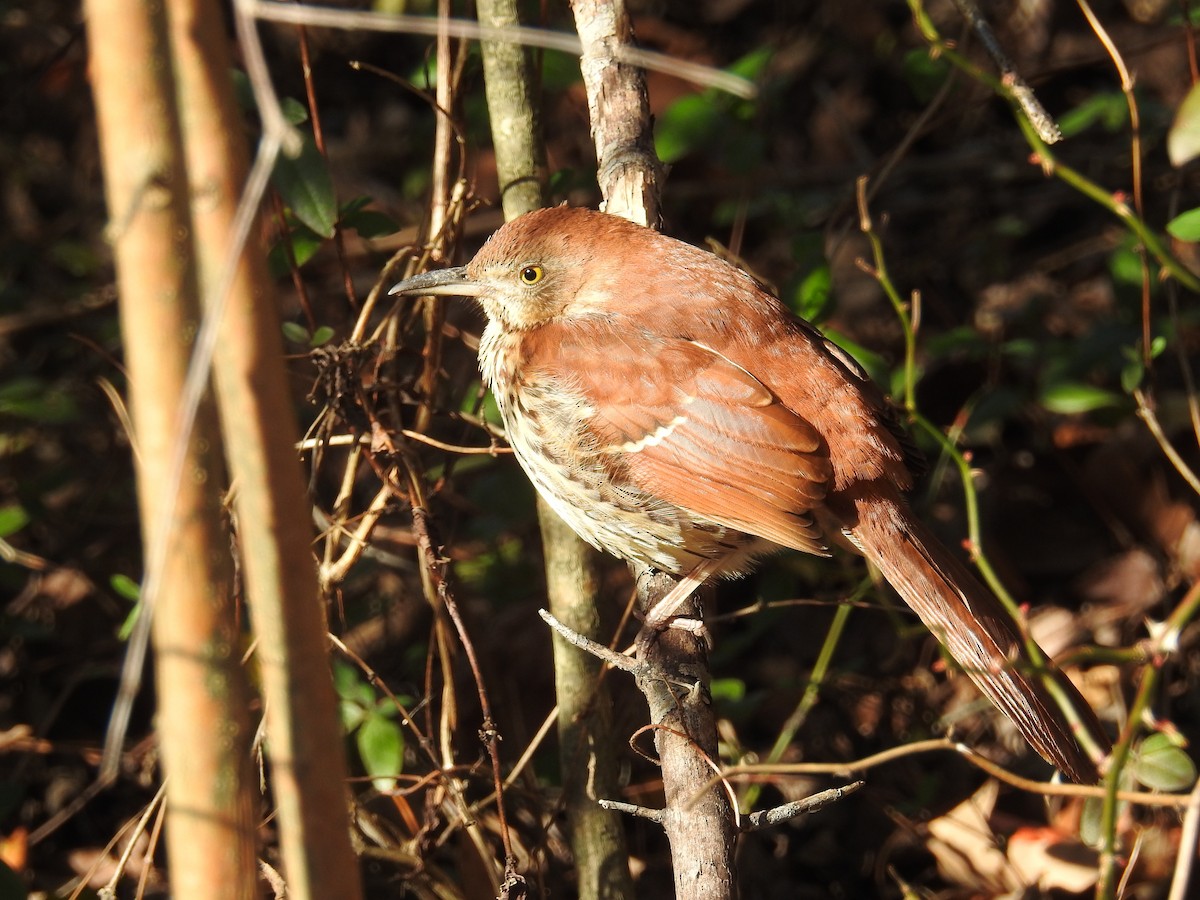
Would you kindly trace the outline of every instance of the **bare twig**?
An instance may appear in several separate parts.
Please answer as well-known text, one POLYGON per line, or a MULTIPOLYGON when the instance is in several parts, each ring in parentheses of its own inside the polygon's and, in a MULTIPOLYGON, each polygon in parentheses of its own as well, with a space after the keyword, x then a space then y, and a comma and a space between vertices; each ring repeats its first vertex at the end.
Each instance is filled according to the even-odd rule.
POLYGON ((1149 399, 1141 389, 1136 389, 1134 395, 1137 405, 1138 416, 1144 421, 1162 451, 1180 475, 1196 493, 1200 496, 1200 479, 1170 442, 1163 430, 1159 422, 1149 399))
MULTIPOLYGON (((1130 114, 1131 144, 1131 175, 1134 209, 1139 217, 1144 217, 1141 133, 1139 107, 1134 91, 1134 81, 1116 45, 1092 9, 1088 0, 1077 0, 1078 5, 1099 40, 1109 55, 1120 78, 1121 88, 1130 114)), ((1151 276, 1146 246, 1140 245, 1136 248, 1141 262, 1142 326, 1142 362, 1147 370, 1152 365, 1151 276)))
POLYGON ((780 824, 802 815, 819 811, 853 793, 860 789, 866 782, 856 781, 839 788, 828 789, 800 800, 784 804, 774 808, 753 813, 743 816, 741 831, 751 831, 780 824))
MULTIPOLYGON (((264 20, 354 30, 366 30, 435 36, 443 26, 432 17, 346 11, 324 7, 301 6, 267 0, 242 0, 252 15, 264 20)), ((689 62, 632 46, 624 46, 617 51, 621 62, 651 70, 663 72, 704 87, 714 88, 744 98, 752 98, 756 92, 754 85, 744 78, 703 65, 689 62)), ((462 39, 516 43, 574 54, 580 53, 581 41, 574 35, 526 27, 494 27, 467 20, 451 19, 444 26, 449 36, 462 39)))
POLYGON ((473 643, 446 580, 445 565, 436 550, 430 531, 430 522, 419 479, 414 471, 409 470, 410 503, 412 507, 414 532, 418 538, 423 564, 436 589, 438 598, 453 622, 474 678, 483 719, 479 736, 488 752, 492 767, 499 830, 505 853, 505 872, 507 878, 517 877, 514 871, 514 857, 503 799, 503 780, 499 751, 500 734, 492 713, 491 704, 473 643))
POLYGON ((615 651, 604 645, 598 643, 575 631, 562 623, 547 610, 541 608, 538 612, 542 619, 567 641, 612 667, 632 674, 637 672, 642 664, 638 661, 626 655, 615 651))
POLYGON ((1061 140, 1063 136, 1056 123, 1035 96, 1032 89, 1019 74, 1011 61, 1003 51, 992 30, 974 0, 953 0, 964 18, 974 31, 1000 73, 1001 79, 1007 86, 1013 98, 1043 141, 1050 145, 1061 140))
POLYGON ((1197 847, 1200 842, 1200 780, 1193 788, 1186 807, 1179 842, 1172 882, 1168 900, 1184 900, 1188 895, 1188 886, 1197 856, 1197 847))
MULTIPOLYGON (((719 778, 731 781, 772 779, 788 775, 833 775, 842 777, 865 772, 902 758, 934 752, 952 752, 961 756, 978 769, 1019 790, 1048 797, 1103 799, 1106 787, 1031 780, 1015 774, 979 754, 968 746, 946 738, 937 738, 913 742, 855 760, 825 763, 818 762, 774 765, 747 764, 730 767, 722 771, 719 778)), ((1117 792, 1117 799, 1142 806, 1164 808, 1185 808, 1191 801, 1190 795, 1124 791, 1117 792)), ((710 783, 718 783, 715 776, 710 783)))

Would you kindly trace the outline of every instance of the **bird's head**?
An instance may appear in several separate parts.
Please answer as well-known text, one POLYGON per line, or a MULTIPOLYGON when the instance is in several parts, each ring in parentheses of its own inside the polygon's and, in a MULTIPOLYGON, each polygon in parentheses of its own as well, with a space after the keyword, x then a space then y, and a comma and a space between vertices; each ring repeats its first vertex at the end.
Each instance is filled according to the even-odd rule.
POLYGON ((562 318, 608 314, 610 294, 600 261, 605 257, 600 247, 608 243, 614 229, 638 228, 622 219, 583 209, 560 207, 535 211, 513 220, 494 233, 468 265, 429 272, 399 282, 388 292, 394 295, 422 296, 431 295, 474 297, 490 320, 505 330, 529 330, 562 318))

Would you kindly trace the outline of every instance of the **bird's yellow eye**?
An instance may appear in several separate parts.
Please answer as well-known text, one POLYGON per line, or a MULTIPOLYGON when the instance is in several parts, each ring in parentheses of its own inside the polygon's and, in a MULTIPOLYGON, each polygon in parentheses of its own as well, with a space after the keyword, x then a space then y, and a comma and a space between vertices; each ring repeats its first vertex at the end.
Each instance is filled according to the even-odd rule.
POLYGON ((541 266, 533 265, 522 268, 519 274, 519 279, 523 284, 528 286, 537 284, 544 278, 544 270, 541 266))

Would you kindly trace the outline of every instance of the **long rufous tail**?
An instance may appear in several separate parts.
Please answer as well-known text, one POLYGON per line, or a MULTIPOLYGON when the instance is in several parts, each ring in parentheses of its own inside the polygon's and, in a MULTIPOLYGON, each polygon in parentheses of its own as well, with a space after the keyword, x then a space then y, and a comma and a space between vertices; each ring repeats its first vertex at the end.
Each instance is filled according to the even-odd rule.
POLYGON ((1027 654, 1021 633, 999 600, 909 511, 907 504, 890 490, 874 488, 838 498, 855 508, 842 511, 852 539, 944 646, 986 697, 1011 719, 1031 746, 1075 783, 1094 784, 1100 776, 1096 764, 1080 742, 1077 729, 1087 730, 1092 746, 1105 753, 1111 746, 1092 710, 1063 673, 1049 666, 1038 672, 1027 654), (1062 701, 1073 707, 1075 725, 1063 710, 1062 701), (1054 693, 1046 683, 1049 678, 1057 686, 1054 693))

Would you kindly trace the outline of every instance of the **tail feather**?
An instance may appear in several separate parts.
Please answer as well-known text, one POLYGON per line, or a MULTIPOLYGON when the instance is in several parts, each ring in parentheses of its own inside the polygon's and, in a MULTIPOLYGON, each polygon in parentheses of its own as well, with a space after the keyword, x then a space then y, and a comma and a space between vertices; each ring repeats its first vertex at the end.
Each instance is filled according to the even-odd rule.
POLYGON ((985 695, 1016 725, 1029 744, 1076 783, 1095 783, 1100 777, 1095 763, 1082 747, 1073 726, 1045 682, 1047 676, 1055 681, 1059 694, 1073 707, 1080 727, 1087 730, 1094 744, 1105 750, 1110 745, 1088 704, 1059 670, 1037 672, 1025 649, 1023 637, 1001 602, 912 515, 901 498, 882 498, 873 490, 853 499, 855 516, 846 516, 852 538, 985 695))

